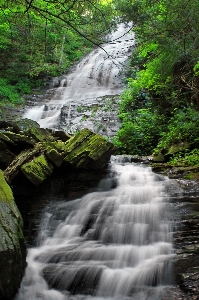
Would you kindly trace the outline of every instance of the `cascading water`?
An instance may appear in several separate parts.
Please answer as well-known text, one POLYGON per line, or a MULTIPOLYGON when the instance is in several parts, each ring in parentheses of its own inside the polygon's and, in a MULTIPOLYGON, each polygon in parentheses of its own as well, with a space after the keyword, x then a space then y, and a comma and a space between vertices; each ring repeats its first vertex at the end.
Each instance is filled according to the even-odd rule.
POLYGON ((170 217, 168 195, 165 188, 169 185, 170 180, 159 175, 154 174, 149 167, 142 165, 137 165, 127 162, 125 163, 113 157, 108 178, 103 180, 96 191, 88 194, 80 199, 67 202, 51 202, 45 210, 38 240, 38 247, 29 249, 26 273, 16 300, 38 300, 42 299, 51 300, 92 300, 109 299, 125 300, 129 299, 144 300, 170 299, 165 296, 165 291, 172 282, 172 261, 173 253, 172 238, 173 224, 170 217))
POLYGON ((66 78, 61 81, 59 89, 58 87, 55 93, 51 99, 45 102, 45 105, 38 107, 31 108, 24 114, 23 118, 33 119, 39 123, 41 127, 48 128, 56 128, 60 119, 61 109, 63 106, 72 102, 85 103, 94 102, 97 97, 108 95, 116 95, 121 93, 123 86, 120 74, 124 68, 128 59, 131 54, 131 50, 135 42, 134 37, 134 33, 127 33, 130 27, 126 27, 124 24, 120 24, 116 32, 113 33, 107 38, 108 42, 99 48, 94 49, 89 55, 82 59, 74 71, 64 77, 66 78))

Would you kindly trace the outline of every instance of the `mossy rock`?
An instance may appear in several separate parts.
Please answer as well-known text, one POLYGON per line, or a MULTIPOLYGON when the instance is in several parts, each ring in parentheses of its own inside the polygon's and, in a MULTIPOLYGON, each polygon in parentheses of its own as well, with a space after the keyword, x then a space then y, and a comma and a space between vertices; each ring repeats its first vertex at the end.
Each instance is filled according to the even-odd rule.
POLYGON ((193 180, 199 181, 199 172, 193 173, 192 172, 190 173, 185 175, 184 178, 184 179, 193 180))
POLYGON ((175 144, 171 145, 168 149, 166 155, 171 155, 179 152, 184 151, 187 149, 189 149, 190 145, 189 143, 185 142, 186 143, 175 144))
POLYGON ((63 131, 56 131, 51 134, 56 138, 59 139, 64 142, 68 141, 72 136, 63 131))
POLYGON ((60 167, 64 159, 64 158, 56 149, 49 146, 48 146, 45 153, 46 153, 47 157, 51 160, 49 161, 52 161, 55 166, 60 167))
POLYGON ((165 162, 165 158, 163 154, 162 153, 158 153, 158 154, 155 155, 154 153, 152 156, 152 162, 156 163, 161 162, 159 163, 164 162, 165 162))
POLYGON ((36 122, 32 120, 28 119, 25 118, 14 122, 13 127, 14 132, 19 134, 23 132, 23 134, 27 136, 31 139, 35 140, 35 142, 49 141, 53 141, 55 140, 51 133, 48 129, 40 128, 39 124, 36 122))
POLYGON ((23 227, 23 223, 22 218, 15 203, 11 188, 7 184, 2 170, 0 170, 0 238, 1 236, 0 243, 0 299, 12 299, 17 292, 23 275, 25 266, 26 248, 25 242, 22 229, 23 227))
POLYGON ((53 168, 52 164, 48 162, 48 161, 44 155, 39 155, 41 156, 36 157, 31 161, 22 165, 21 168, 21 169, 23 173, 34 185, 38 185, 40 184, 52 174, 53 170, 53 168))
POLYGON ((72 138, 66 143, 66 147, 65 156, 64 160, 68 163, 78 168, 99 168, 99 169, 103 168, 110 158, 110 156, 114 153, 115 149, 113 145, 101 136, 92 132, 88 129, 84 129, 76 136, 72 138))
POLYGON ((13 124, 13 129, 15 133, 19 133, 24 132, 31 128, 40 128, 40 126, 37 122, 30 119, 24 118, 25 119, 20 119, 15 121, 13 124))
POLYGON ((11 128, 13 125, 11 122, 8 122, 4 120, 0 120, 0 128, 3 129, 11 128))
POLYGON ((6 137, 6 132, 4 132, 0 131, 0 140, 11 144, 13 144, 15 143, 11 140, 13 139, 10 139, 7 135, 6 137))
POLYGON ((34 145, 36 140, 31 137, 23 134, 19 134, 12 132, 6 131, 5 133, 4 131, 4 136, 6 136, 10 140, 15 143, 25 143, 29 145, 34 145))
POLYGON ((30 137, 31 137, 37 141, 37 142, 54 141, 55 139, 49 131, 48 129, 40 128, 30 128, 24 133, 30 137))
POLYGON ((32 149, 27 149, 23 150, 20 154, 16 156, 13 160, 4 171, 4 175, 8 183, 10 183, 14 177, 18 174, 19 171, 21 166, 28 161, 32 160, 35 156, 37 156, 41 153, 42 149, 42 145, 39 143, 35 145, 36 146, 32 149))

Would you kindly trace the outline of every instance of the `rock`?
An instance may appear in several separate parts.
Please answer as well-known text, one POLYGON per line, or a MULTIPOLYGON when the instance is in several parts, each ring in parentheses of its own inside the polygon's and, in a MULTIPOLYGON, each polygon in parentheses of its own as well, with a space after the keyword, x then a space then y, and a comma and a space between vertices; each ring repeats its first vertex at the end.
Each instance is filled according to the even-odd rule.
POLYGON ((4 171, 4 174, 7 181, 8 182, 10 183, 14 177, 18 174, 19 171, 21 166, 26 162, 32 159, 33 159, 34 156, 38 155, 41 151, 41 145, 39 144, 37 144, 34 149, 26 149, 21 152, 11 163, 4 171))
POLYGON ((39 124, 35 121, 25 118, 25 119, 16 120, 13 124, 13 129, 15 133, 25 132, 26 131, 30 129, 31 128, 40 128, 39 124))
POLYGON ((55 166, 60 167, 64 159, 64 158, 56 149, 56 147, 51 147, 49 144, 46 149, 46 154, 49 159, 53 162, 55 166))
POLYGON ((152 155, 152 162, 157 163, 161 163, 165 162, 165 158, 163 154, 162 153, 158 153, 160 154, 152 155))
POLYGON ((22 276, 23 276, 25 265, 26 248, 22 230, 23 222, 21 216, 15 203, 13 195, 10 187, 6 182, 2 171, 0 169, 0 238, 1 236, 0 243, 0 300, 8 300, 13 298, 19 288, 22 276))
POLYGON ((53 136, 63 141, 64 142, 65 142, 71 138, 72 136, 68 134, 63 131, 54 131, 56 132, 52 133, 53 136))
POLYGON ((2 132, 1 130, 0 135, 0 140, 11 144, 15 144, 14 143, 5 133, 7 132, 2 132))
POLYGON ((33 138, 38 142, 38 141, 40 142, 49 141, 53 141, 55 140, 53 136, 51 134, 48 129, 40 128, 30 128, 26 131, 26 135, 27 135, 33 138))
POLYGON ((5 168, 10 164, 15 157, 15 154, 12 153, 9 148, 6 142, 5 141, 0 139, 0 168, 4 169, 5 168))
POLYGON ((42 183, 45 179, 51 175, 53 171, 53 166, 49 163, 44 155, 41 155, 35 158, 31 161, 22 165, 21 168, 21 169, 23 173, 34 185, 38 185, 42 183))
POLYGON ((97 134, 95 134, 90 130, 85 128, 78 134, 67 142, 66 143, 66 148, 64 161, 78 168, 87 168, 102 169, 106 164, 116 149, 113 145, 101 136, 97 134))
POLYGON ((10 122, 8 122, 4 120, 0 120, 0 129, 5 129, 11 127, 12 127, 12 123, 10 122))
MULTIPOLYGON (((23 134, 17 134, 13 132, 7 131, 3 133, 4 139, 4 140, 10 143, 14 144, 18 143, 17 144, 21 143, 29 145, 34 145, 36 140, 31 137, 23 134), (5 139, 6 137, 8 139, 6 140, 5 139)), ((3 139, 2 136, 2 134, 0 134, 0 139, 3 139)))
POLYGON ((170 146, 167 150, 166 154, 164 155, 171 155, 175 154, 179 152, 185 151, 185 150, 190 148, 190 145, 191 144, 182 142, 178 144, 174 144, 170 146))
POLYGON ((24 135, 28 136, 28 137, 36 142, 40 141, 53 141, 55 140, 51 133, 48 129, 40 128, 39 124, 36 122, 29 119, 20 119, 22 120, 15 121, 13 125, 13 129, 15 133, 19 133, 23 132, 24 135))

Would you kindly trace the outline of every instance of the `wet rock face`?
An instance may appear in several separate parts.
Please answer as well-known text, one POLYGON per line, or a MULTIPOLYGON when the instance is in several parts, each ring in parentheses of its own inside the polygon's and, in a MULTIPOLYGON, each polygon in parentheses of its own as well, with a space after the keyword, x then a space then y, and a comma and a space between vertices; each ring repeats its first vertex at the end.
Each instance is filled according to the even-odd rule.
POLYGON ((116 96, 109 96, 101 97, 93 99, 86 99, 83 101, 70 103, 63 106, 61 110, 61 114, 60 127, 65 130, 72 134, 83 129, 83 128, 87 128, 94 132, 107 137, 110 139, 111 137, 115 136, 121 125, 121 124, 118 118, 118 112, 120 100, 120 95, 116 96))
POLYGON ((23 234, 23 222, 21 216, 15 203, 11 189, 6 182, 2 171, 0 169, 0 238, 1 236, 0 243, 0 299, 3 300, 11 299, 16 293, 20 285, 21 279, 23 275, 25 266, 26 248, 25 242, 23 234))
POLYGON ((179 222, 177 228, 177 230, 174 234, 174 246, 176 249, 176 257, 174 261, 174 273, 176 277, 176 282, 184 292, 188 295, 188 299, 194 300, 195 299, 199 299, 199 238, 198 240, 199 232, 199 182, 180 180, 179 183, 181 187, 181 193, 174 198, 175 205, 179 214, 179 222))

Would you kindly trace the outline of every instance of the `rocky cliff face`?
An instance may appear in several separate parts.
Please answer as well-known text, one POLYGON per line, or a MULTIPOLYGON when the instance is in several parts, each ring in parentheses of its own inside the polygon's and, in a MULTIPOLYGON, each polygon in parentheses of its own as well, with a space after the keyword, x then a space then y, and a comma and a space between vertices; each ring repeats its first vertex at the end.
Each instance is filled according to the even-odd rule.
POLYGON ((22 218, 14 200, 12 190, 6 182, 2 171, 0 169, 0 238, 1 236, 0 243, 0 299, 3 300, 11 299, 16 293, 20 285, 21 279, 23 275, 25 266, 26 249, 25 242, 23 235, 23 223, 22 218))

